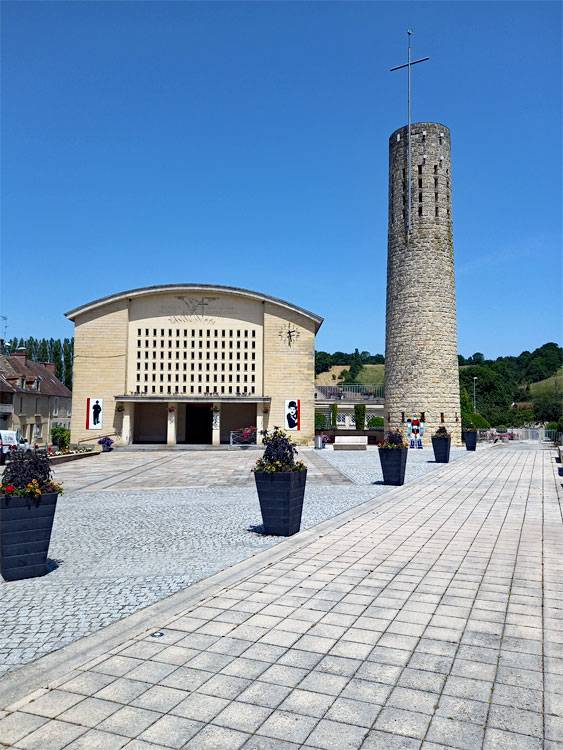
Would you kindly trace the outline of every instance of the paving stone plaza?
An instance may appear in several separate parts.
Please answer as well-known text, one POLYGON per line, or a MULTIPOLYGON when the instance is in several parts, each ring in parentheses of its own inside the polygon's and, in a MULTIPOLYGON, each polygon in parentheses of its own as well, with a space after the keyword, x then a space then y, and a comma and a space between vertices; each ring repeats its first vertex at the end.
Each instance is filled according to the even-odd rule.
MULTIPOLYGON (((251 468, 259 454, 252 450, 239 452, 179 451, 174 453, 153 451, 129 452, 118 451, 62 465, 54 472, 67 491, 59 500, 50 550, 52 571, 48 576, 0 585, 0 605, 4 614, 0 636, 0 675, 124 617, 281 540, 248 531, 249 526, 260 525, 261 519, 251 468)), ((382 479, 377 452, 348 453, 302 449, 301 454, 308 464, 308 487, 303 524, 306 529, 390 489, 373 483, 382 479)), ((409 468, 410 479, 437 468, 429 451, 412 452, 409 468)), ((453 456, 464 456, 466 452, 455 449, 453 456)))
MULTIPOLYGON (((471 453, 458 452, 450 466, 432 465, 430 451, 410 451, 408 483, 393 490, 378 483, 376 452, 348 455, 302 451, 311 473, 304 532, 285 541, 263 538, 244 529, 259 522, 259 511, 247 471, 255 457, 249 453, 223 459, 214 454, 217 486, 209 486, 212 472, 189 470, 193 456, 126 454, 93 459, 87 483, 80 476, 79 462, 58 471, 67 478, 69 494, 61 500, 51 555, 60 565, 21 599, 39 617, 47 602, 35 601, 48 585, 79 589, 98 578, 99 610, 115 582, 132 591, 132 571, 140 577, 134 599, 110 626, 74 642, 39 659, 29 654, 28 664, 8 672, 0 684, 0 745, 30 750, 86 749, 291 750, 501 748, 557 750, 563 746, 563 680, 561 467, 552 451, 523 444, 495 446, 471 453), (225 557, 218 561, 216 548, 199 570, 186 572, 182 548, 199 528, 201 549, 213 542, 207 528, 220 522, 228 503, 236 518, 230 528, 218 525, 214 534, 225 537, 225 557), (175 462, 191 489, 157 490, 166 461, 175 462), (132 487, 125 505, 145 511, 145 522, 125 518, 120 482, 132 487), (152 589, 151 577, 167 559, 166 578, 184 580, 152 589), (109 543, 100 538, 101 516, 116 551, 115 561, 105 559, 109 543), (147 545, 148 536, 161 530, 161 553, 147 545), (72 554, 73 541, 89 552, 82 564, 72 554), (241 479, 221 486, 222 476, 231 471, 241 479), (193 530, 182 540, 182 525, 193 530)), ((11 597, 14 584, 1 584, 2 595, 11 597)))

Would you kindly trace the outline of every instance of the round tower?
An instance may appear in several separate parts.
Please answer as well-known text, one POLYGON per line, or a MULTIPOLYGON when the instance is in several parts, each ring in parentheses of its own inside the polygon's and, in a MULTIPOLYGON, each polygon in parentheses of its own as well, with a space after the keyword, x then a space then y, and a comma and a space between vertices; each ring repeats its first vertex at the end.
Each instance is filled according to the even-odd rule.
POLYGON ((461 444, 461 421, 459 387, 453 243, 452 239, 450 130, 440 123, 413 123, 411 127, 411 169, 408 175, 408 127, 403 127, 395 131, 389 138, 389 201, 385 372, 385 417, 387 429, 399 427, 406 431, 407 420, 415 416, 425 423, 424 443, 428 444, 433 433, 442 424, 452 435, 452 444, 461 444), (411 182, 411 209, 409 218, 408 203, 409 199, 408 178, 411 182))

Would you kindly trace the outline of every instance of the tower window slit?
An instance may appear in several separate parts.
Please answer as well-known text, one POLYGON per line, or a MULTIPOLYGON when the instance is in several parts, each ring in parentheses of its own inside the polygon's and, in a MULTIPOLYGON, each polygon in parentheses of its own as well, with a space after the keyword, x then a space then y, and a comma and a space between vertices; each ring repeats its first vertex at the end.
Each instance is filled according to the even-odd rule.
POLYGON ((421 175, 422 175, 422 165, 418 165, 418 174, 421 175))
POLYGON ((418 216, 420 216, 420 218, 423 214, 422 206, 419 206, 418 209, 418 216))

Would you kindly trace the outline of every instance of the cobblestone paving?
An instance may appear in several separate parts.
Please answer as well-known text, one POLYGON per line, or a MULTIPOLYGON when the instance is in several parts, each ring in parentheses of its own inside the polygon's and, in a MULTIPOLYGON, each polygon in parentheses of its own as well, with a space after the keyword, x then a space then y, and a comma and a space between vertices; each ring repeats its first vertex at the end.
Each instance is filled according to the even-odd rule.
POLYGON ((270 565, 259 567, 199 605, 166 622, 153 622, 148 630, 14 706, 0 720, 0 742, 18 748, 48 750, 98 748, 210 750, 306 750, 439 750, 445 748, 496 750, 560 750, 563 733, 563 529, 560 497, 561 479, 551 451, 497 449, 479 452, 382 497, 373 507, 270 565), (159 640, 149 636, 157 629, 165 634, 159 640))
MULTIPOLYGON (((58 466, 56 476, 70 492, 59 499, 50 549, 52 571, 43 578, 7 583, 0 580, 0 675, 97 630, 280 541, 278 537, 266 537, 248 531, 249 525, 260 525, 261 517, 250 470, 259 454, 255 452, 115 452, 58 466)), ((308 464, 308 481, 302 528, 308 528, 390 489, 383 486, 360 487, 322 457, 331 451, 302 450, 300 455, 308 464)), ((379 476, 378 457, 373 451, 361 453, 365 475, 379 476)), ((436 469, 436 464, 426 462, 432 453, 425 450, 424 470, 436 469)))
MULTIPOLYGON (((106 489, 113 490, 180 487, 235 486, 253 486, 254 482, 251 470, 260 454, 257 450, 223 451, 147 451, 131 452, 118 450, 105 454, 60 465, 55 472, 56 478, 64 484, 67 493, 78 490, 90 491, 106 489)), ((330 464, 318 458, 313 450, 300 450, 300 456, 308 465, 308 483, 333 484, 347 483, 351 481, 330 464)))

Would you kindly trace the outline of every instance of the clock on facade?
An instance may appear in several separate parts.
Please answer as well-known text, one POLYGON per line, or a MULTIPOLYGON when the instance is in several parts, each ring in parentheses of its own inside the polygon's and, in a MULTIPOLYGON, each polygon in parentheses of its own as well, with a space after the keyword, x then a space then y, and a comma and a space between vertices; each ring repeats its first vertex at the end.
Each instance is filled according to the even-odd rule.
POLYGON ((300 334, 298 328, 292 323, 288 322, 287 325, 283 325, 280 327, 279 334, 280 339, 288 345, 288 347, 292 347, 296 342, 300 334))

